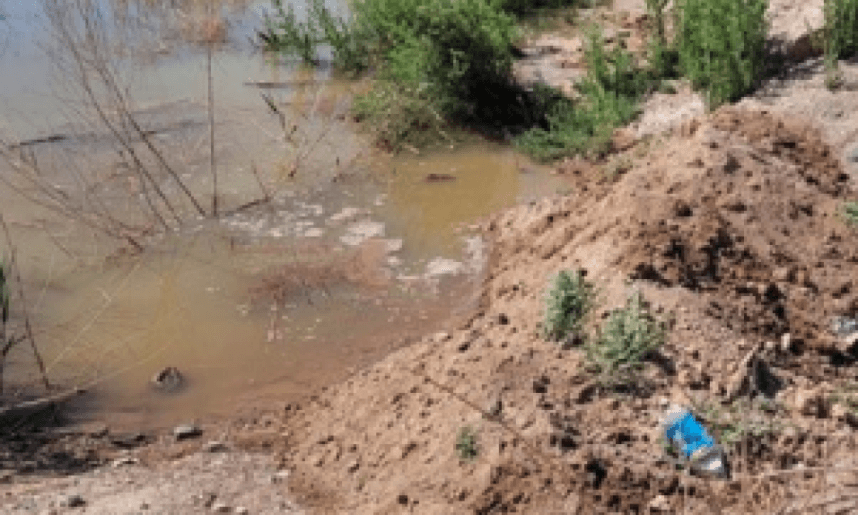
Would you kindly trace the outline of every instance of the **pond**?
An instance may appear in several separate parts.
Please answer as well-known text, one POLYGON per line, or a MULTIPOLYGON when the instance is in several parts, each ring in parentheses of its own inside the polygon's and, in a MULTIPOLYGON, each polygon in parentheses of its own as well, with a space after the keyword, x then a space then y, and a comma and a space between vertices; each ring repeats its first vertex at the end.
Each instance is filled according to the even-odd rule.
MULTIPOLYGON (((279 56, 266 55, 250 44, 268 2, 216 1, 217 9, 203 11, 199 2, 46 0, 42 3, 0 3, 0 63, 1 138, 14 159, 0 159, 0 205, 12 234, 36 339, 54 384, 86 387, 88 394, 75 403, 74 420, 107 419, 112 425, 155 426, 232 412, 249 406, 300 398, 351 373, 422 334, 442 329, 449 316, 468 308, 488 251, 475 226, 484 217, 513 204, 557 193, 562 181, 499 143, 477 141, 441 151, 391 156, 375 151, 347 115, 350 99, 365 83, 333 80, 328 68, 308 69, 279 56), (103 27, 102 54, 122 94, 112 97, 108 83, 93 81, 88 95, 82 73, 59 44, 56 11, 49 17, 42 8, 95 4, 103 27), (158 205, 169 231, 161 231, 142 199, 155 197, 133 168, 138 154, 141 168, 154 169, 179 222, 174 224, 165 204, 158 205), (110 227, 149 227, 133 235, 140 249, 130 253, 92 226, 109 218, 110 227), (152 385, 153 376, 174 366, 184 379, 180 389, 167 392, 152 385), (64 199, 69 211, 58 212, 43 195, 64 199), (214 30, 219 40, 211 47, 197 41, 214 30), (213 130, 209 123, 209 76, 213 94, 213 130), (146 135, 129 130, 123 109, 146 135), (106 108, 102 119, 93 99, 104 99, 106 108), (219 217, 209 217, 215 190, 219 217), (188 199, 198 198, 204 217, 188 199)), ((16 346, 7 358, 9 393, 38 394, 36 369, 29 347, 16 346)), ((345 5, 330 5, 337 12, 345 12, 345 5)))

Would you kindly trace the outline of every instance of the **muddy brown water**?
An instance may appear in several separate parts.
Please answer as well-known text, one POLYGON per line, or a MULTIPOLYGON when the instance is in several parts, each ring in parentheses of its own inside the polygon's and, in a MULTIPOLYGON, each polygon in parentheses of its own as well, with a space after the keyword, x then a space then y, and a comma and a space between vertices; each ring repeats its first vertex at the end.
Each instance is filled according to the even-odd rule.
MULTIPOLYGON (((2 212, 12 230, 39 345, 52 380, 61 386, 86 385, 89 393, 74 404, 73 420, 106 419, 114 425, 159 426, 238 410, 256 404, 298 398, 342 378, 418 335, 443 328, 446 317, 467 306, 486 251, 473 226, 480 218, 506 206, 558 192, 564 186, 546 170, 532 165, 503 145, 481 142, 436 152, 387 157, 371 152, 365 137, 336 115, 345 112, 354 84, 330 80, 329 71, 308 70, 252 50, 241 43, 260 23, 260 3, 226 2, 224 13, 231 36, 214 54, 216 146, 220 201, 226 214, 216 221, 187 216, 182 229, 153 241, 138 255, 117 254, 115 243, 39 207, 4 188, 0 189, 2 212), (284 142, 278 119, 267 111, 255 82, 279 87, 264 89, 299 126, 307 152, 293 177, 289 176, 297 148, 284 142), (170 365, 181 371, 186 382, 176 393, 153 388, 151 378, 170 365), (269 203, 230 214, 230 209, 260 197, 260 187, 253 168, 274 198, 269 203)), ((71 182, 71 168, 94 176, 113 209, 121 215, 134 191, 133 180, 121 175, 112 142, 96 124, 84 127, 75 117, 60 117, 67 105, 55 92, 27 87, 54 73, 36 44, 40 17, 18 4, 5 6, 11 35, 20 34, 4 52, 4 67, 27 60, 28 81, 15 74, 0 74, 4 127, 37 154, 58 183, 71 182), (39 142, 51 134, 62 137, 39 142)), ((147 42, 156 52, 127 52, 123 66, 136 81, 131 89, 136 116, 154 130, 154 141, 202 199, 211 188, 205 96, 205 52, 186 40, 165 38, 147 42)), ((17 347, 9 356, 10 385, 34 385, 37 371, 27 348, 17 347)))

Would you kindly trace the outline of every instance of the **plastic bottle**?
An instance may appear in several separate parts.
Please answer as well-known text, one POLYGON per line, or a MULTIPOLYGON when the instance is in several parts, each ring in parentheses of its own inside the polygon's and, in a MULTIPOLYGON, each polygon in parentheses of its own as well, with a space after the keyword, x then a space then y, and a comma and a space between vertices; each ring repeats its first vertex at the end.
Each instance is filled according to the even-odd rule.
POLYGON ((715 442, 702 425, 697 421, 689 410, 680 406, 672 405, 666 411, 662 426, 667 440, 677 447, 693 471, 706 475, 718 477, 726 477, 727 470, 722 449, 715 442))

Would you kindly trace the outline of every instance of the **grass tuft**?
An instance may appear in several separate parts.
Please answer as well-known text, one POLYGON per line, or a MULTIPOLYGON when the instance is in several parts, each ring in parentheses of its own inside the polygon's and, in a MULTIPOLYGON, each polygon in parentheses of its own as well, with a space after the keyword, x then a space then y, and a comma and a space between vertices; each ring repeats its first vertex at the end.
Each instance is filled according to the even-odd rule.
POLYGON ((765 61, 764 50, 767 32, 765 16, 767 0, 680 0, 677 6, 677 47, 681 72, 695 87, 706 90, 708 107, 712 109, 723 103, 736 100, 756 87, 763 74, 765 61))
POLYGON ((841 211, 841 215, 845 220, 849 224, 854 226, 858 229, 858 201, 851 201, 842 203, 841 211))
POLYGON ((587 358, 591 365, 601 374, 604 383, 621 384, 630 380, 632 375, 642 367, 642 361, 665 343, 666 331, 663 324, 652 317, 646 308, 641 294, 637 292, 628 298, 626 306, 611 313, 606 321, 600 329, 598 337, 587 348, 587 358))
POLYGON ((462 462, 473 462, 478 456, 479 452, 477 440, 479 438, 476 430, 469 426, 460 427, 457 437, 455 447, 457 455, 462 462))
POLYGON ((586 281, 581 271, 561 271, 555 277, 546 299, 546 305, 544 327, 545 338, 555 341, 561 341, 570 337, 584 337, 585 321, 595 305, 596 290, 592 284, 586 281))

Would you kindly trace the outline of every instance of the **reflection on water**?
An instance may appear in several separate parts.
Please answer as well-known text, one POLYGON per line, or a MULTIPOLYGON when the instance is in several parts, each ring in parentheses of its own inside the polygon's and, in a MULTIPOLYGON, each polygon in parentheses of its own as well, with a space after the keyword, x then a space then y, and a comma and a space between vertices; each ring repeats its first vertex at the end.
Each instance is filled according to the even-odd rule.
MULTIPOLYGON (((136 425, 159 424, 234 408, 267 385, 280 398, 304 393, 345 376, 349 369, 375 359, 412 331, 428 331, 468 298, 468 283, 449 275, 439 282, 437 258, 465 264, 476 255, 459 229, 507 205, 552 193, 562 185, 544 170, 521 171, 518 157, 509 149, 486 143, 446 152, 384 158, 372 153, 344 117, 353 84, 329 80, 329 70, 309 70, 254 51, 247 42, 267 2, 219 2, 226 38, 214 53, 216 152, 222 218, 215 221, 186 216, 183 230, 155 239, 140 256, 116 255, 114 242, 0 189, 3 214, 12 227, 33 308, 32 317, 53 378, 67 385, 99 381, 82 407, 124 414, 136 425), (168 396, 151 388, 150 377, 166 366, 178 367, 188 380, 186 389, 168 396), (253 82, 276 86, 265 91, 299 129, 286 139, 278 118, 269 112, 253 82), (229 212, 265 195, 274 197, 271 202, 229 212), (447 180, 431 181, 430 173, 447 180)), ((131 111, 192 190, 205 197, 212 189, 206 103, 206 47, 197 44, 208 1, 101 1, 111 33, 111 53, 133 103, 131 111)), ((9 44, 1 65, 24 73, 0 73, 0 108, 3 126, 24 140, 51 133, 60 139, 26 146, 51 173, 50 179, 76 195, 92 195, 122 217, 140 204, 141 186, 111 137, 69 88, 50 87, 53 65, 40 46, 48 24, 31 3, 5 3, 9 44)), ((10 354, 10 369, 21 381, 32 368, 24 348, 10 354)))

